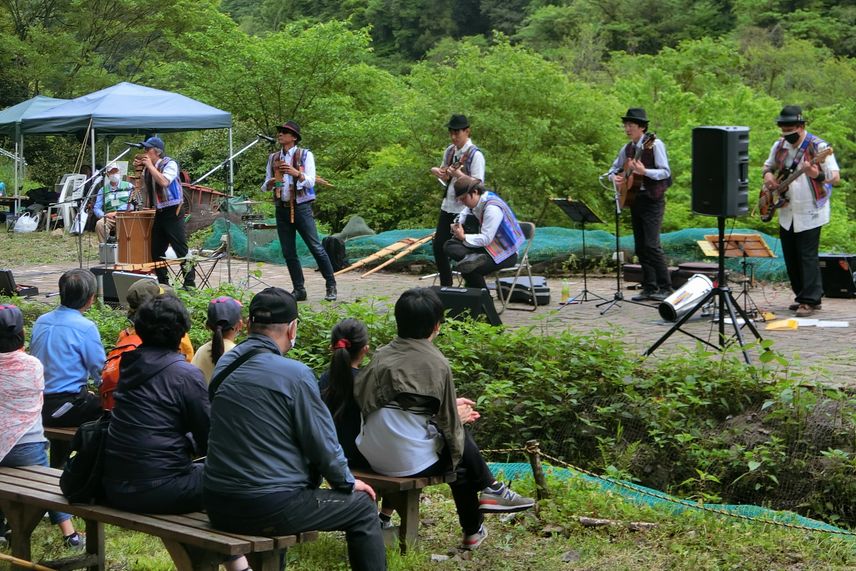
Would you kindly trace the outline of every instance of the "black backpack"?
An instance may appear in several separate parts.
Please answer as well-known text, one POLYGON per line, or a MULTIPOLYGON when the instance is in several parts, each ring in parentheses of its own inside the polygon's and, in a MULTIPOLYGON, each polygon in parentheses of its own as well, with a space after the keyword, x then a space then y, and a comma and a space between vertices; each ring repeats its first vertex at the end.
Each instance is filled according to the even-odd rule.
POLYGON ((334 272, 338 271, 347 267, 350 265, 346 252, 346 248, 343 240, 335 236, 330 235, 322 239, 322 246, 331 262, 334 272))
POLYGON ((102 481, 107 434, 111 416, 107 411, 101 418, 81 424, 72 440, 70 453, 60 478, 60 487, 64 496, 72 503, 94 503, 105 496, 102 481))

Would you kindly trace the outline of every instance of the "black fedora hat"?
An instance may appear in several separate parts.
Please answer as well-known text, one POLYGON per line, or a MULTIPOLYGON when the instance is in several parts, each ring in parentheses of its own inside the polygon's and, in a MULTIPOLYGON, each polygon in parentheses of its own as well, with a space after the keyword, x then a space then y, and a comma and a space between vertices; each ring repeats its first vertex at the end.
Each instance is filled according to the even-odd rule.
POLYGON ((470 124, 466 116, 461 114, 452 115, 447 126, 451 130, 459 130, 469 128, 470 124))
POLYGON ((296 122, 292 121, 288 121, 283 124, 277 127, 277 132, 289 132, 296 136, 298 143, 301 139, 300 126, 296 122))
POLYGON ((623 122, 633 122, 639 124, 643 124, 647 125, 649 121, 647 114, 644 108, 629 108, 624 116, 621 118, 623 122))
POLYGON ((796 105, 786 105, 781 111, 779 115, 776 119, 776 124, 803 124, 806 122, 800 106, 796 105))

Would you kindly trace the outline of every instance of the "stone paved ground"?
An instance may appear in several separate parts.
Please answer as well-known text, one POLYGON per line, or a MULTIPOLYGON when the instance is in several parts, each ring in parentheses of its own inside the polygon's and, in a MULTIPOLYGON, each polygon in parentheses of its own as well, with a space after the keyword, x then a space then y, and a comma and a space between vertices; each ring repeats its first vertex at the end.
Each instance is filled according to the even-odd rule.
MULTIPOLYGON (((856 300, 824 298, 822 310, 816 314, 819 319, 849 322, 849 328, 801 327, 797 330, 767 331, 763 322, 758 324, 761 336, 774 342, 774 348, 791 360, 800 356, 800 370, 809 371, 814 366, 824 368, 822 372, 809 372, 809 378, 819 378, 830 384, 856 386, 856 347, 854 333, 856 326, 856 300)), ((552 295, 551 303, 534 312, 520 311, 506 311, 502 316, 503 322, 510 327, 533 325, 554 333, 568 328, 578 332, 600 329, 620 328, 625 341, 641 354, 665 334, 671 325, 662 321, 655 306, 622 302, 602 316, 594 301, 562 307, 558 305, 561 287, 561 279, 549 279, 552 295)), ((362 279, 358 271, 339 276, 339 301, 349 301, 370 296, 388 297, 392 302, 407 288, 430 285, 432 281, 413 274, 379 272, 362 279)), ((759 283, 748 293, 761 310, 774 313, 777 318, 791 317, 787 307, 792 301, 792 293, 782 284, 767 284, 759 283)), ((14 268, 16 281, 38 286, 42 294, 57 291, 57 279, 63 271, 76 265, 67 263, 14 268)), ((654 359, 695 346, 696 340, 677 331, 652 355, 654 359)), ((255 266, 261 269, 261 279, 268 284, 291 289, 285 266, 265 264, 255 266)), ((684 329, 716 344, 718 326, 705 317, 691 319, 684 329)), ((323 303, 324 281, 318 272, 309 269, 306 273, 310 304, 317 305, 323 303)), ((612 300, 615 292, 615 277, 603 276, 589 279, 588 288, 593 293, 612 300)), ((244 260, 234 259, 231 265, 233 283, 247 283, 247 267, 244 260)), ((226 264, 221 264, 215 271, 212 280, 214 284, 228 280, 226 264)), ((581 275, 570 278, 572 295, 582 290, 581 275)), ((265 287, 264 283, 251 278, 250 289, 257 291, 265 287)), ((757 364, 757 351, 750 351, 750 357, 757 364)), ((744 334, 751 340, 752 334, 744 327, 744 334)), ((634 292, 625 290, 624 295, 629 298, 634 292)), ((732 333, 734 328, 727 326, 726 333, 732 333)))

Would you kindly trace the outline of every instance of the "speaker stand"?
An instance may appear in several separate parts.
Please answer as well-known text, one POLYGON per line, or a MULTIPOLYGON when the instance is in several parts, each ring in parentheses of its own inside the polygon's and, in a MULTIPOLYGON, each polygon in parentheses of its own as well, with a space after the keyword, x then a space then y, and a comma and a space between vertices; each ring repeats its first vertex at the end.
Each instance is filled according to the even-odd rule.
POLYGON ((693 308, 684 315, 661 337, 650 347, 645 351, 644 356, 648 356, 654 353, 674 332, 679 331, 715 349, 724 350, 731 340, 725 333, 725 314, 729 315, 734 331, 734 336, 737 340, 746 363, 751 365, 751 360, 745 346, 743 335, 737 319, 738 314, 743 318, 744 322, 758 341, 764 340, 746 313, 736 301, 726 282, 724 265, 725 249, 724 233, 725 229, 725 217, 719 215, 718 220, 719 239, 718 244, 718 274, 716 286, 709 291, 693 308), (692 333, 682 330, 681 326, 685 323, 699 310, 715 298, 717 303, 719 319, 719 344, 716 345, 692 333))

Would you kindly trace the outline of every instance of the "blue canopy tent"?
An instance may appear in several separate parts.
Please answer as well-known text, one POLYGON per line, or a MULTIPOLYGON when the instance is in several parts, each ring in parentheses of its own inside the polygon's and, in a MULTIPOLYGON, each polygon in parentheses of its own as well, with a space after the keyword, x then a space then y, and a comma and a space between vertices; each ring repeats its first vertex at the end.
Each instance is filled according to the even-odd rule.
MULTIPOLYGON (((23 157, 23 135, 21 131, 21 124, 23 119, 33 116, 64 103, 69 100, 48 97, 39 95, 0 111, 0 134, 6 135, 13 139, 15 147, 14 154, 15 167, 14 178, 14 196, 18 195, 20 190, 19 181, 23 182, 25 175, 24 169, 25 165, 23 157)), ((18 202, 16 209, 21 206, 18 202)))
MULTIPOLYGON (((145 134, 210 129, 228 129, 229 157, 233 154, 231 113, 223 111, 180 94, 156 89, 127 82, 121 83, 74 99, 26 117, 22 120, 21 129, 22 134, 88 134, 91 142, 92 168, 95 173, 95 145, 96 135, 132 134, 145 134)), ((233 182, 232 163, 230 160, 228 185, 231 193, 233 182)))

